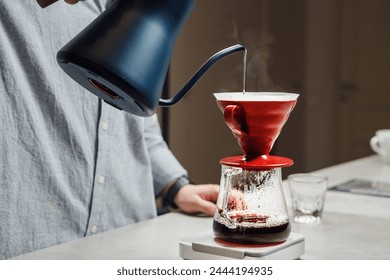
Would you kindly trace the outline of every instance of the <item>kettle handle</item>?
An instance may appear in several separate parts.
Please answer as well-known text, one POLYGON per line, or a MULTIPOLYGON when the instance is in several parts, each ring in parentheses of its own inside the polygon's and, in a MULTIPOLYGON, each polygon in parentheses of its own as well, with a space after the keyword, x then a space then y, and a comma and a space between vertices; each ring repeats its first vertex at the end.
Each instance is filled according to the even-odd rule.
POLYGON ((198 81, 214 64, 222 58, 229 55, 239 51, 246 51, 245 47, 239 44, 231 46, 220 51, 215 54, 208 59, 198 70, 192 77, 178 93, 173 97, 169 99, 159 99, 159 105, 164 107, 168 107, 173 105, 180 101, 188 92, 198 81))
POLYGON ((224 109, 224 119, 228 126, 236 137, 239 139, 243 138, 243 137, 247 136, 247 133, 243 131, 242 126, 244 124, 239 124, 236 119, 242 119, 242 116, 243 112, 240 105, 227 105, 224 109))

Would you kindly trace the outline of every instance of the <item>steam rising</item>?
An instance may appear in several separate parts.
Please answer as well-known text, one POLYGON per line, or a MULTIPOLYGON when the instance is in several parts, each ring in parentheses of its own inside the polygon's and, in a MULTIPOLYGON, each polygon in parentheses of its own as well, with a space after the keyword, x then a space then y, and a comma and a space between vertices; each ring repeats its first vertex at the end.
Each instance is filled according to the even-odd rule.
POLYGON ((269 71, 268 70, 272 62, 271 46, 274 42, 274 38, 267 31, 258 29, 252 29, 246 31, 242 34, 241 43, 248 49, 247 72, 247 81, 248 85, 252 85, 256 91, 260 91, 275 90, 275 87, 269 75, 269 71))
MULTIPOLYGON (((284 90, 274 84, 269 74, 269 68, 272 64, 272 45, 274 42, 274 37, 268 31, 260 29, 252 29, 245 31, 241 34, 236 22, 233 22, 231 37, 231 39, 241 44, 247 48, 247 62, 246 91, 282 91, 284 90)), ((242 73, 235 76, 238 77, 231 82, 235 85, 242 83, 242 79, 243 65, 237 65, 235 73, 242 73)), ((231 91, 232 87, 231 85, 227 85, 229 88, 225 91, 231 91)))

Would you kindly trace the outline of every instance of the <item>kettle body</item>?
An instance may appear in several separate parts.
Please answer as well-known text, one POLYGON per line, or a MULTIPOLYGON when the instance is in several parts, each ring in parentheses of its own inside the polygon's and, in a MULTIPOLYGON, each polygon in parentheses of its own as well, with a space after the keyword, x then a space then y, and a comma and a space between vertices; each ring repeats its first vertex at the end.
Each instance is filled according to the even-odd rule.
POLYGON ((117 0, 104 12, 57 53, 57 60, 60 66, 67 74, 84 87, 113 106, 136 115, 147 116, 153 114, 158 103, 165 79, 176 38, 181 27, 194 7, 194 0, 117 0))

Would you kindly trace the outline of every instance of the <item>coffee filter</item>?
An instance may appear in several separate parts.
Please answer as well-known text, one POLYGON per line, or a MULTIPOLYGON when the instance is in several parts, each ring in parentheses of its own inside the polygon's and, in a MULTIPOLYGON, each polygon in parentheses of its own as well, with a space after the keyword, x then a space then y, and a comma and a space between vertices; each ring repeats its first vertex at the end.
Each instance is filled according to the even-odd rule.
POLYGON ((224 92, 222 93, 214 93, 214 97, 215 96, 217 100, 236 101, 290 101, 295 100, 298 98, 299 94, 294 93, 276 92, 245 92, 245 94, 242 92, 224 92))

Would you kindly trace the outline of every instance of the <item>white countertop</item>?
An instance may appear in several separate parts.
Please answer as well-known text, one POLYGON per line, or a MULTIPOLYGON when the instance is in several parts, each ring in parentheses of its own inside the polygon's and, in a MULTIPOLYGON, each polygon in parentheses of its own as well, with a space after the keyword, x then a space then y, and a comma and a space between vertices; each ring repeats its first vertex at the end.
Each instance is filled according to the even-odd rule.
MULTIPOLYGON (((325 204, 323 219, 320 225, 309 226, 292 223, 292 230, 305 235, 305 254, 301 259, 390 259, 390 198, 362 195, 332 191, 328 191, 325 204)), ((170 213, 153 219, 91 236, 71 242, 55 246, 20 256, 14 259, 101 259, 105 260, 132 259, 179 259, 179 240, 186 236, 208 230, 212 227, 212 218, 191 216, 178 213, 170 213)), ((382 164, 378 156, 372 156, 319 170, 317 171, 328 176, 330 186, 340 183, 352 178, 373 180, 384 182, 390 182, 390 165, 386 166, 382 164)), ((285 188, 287 201, 290 205, 290 200, 287 186, 285 188)))

